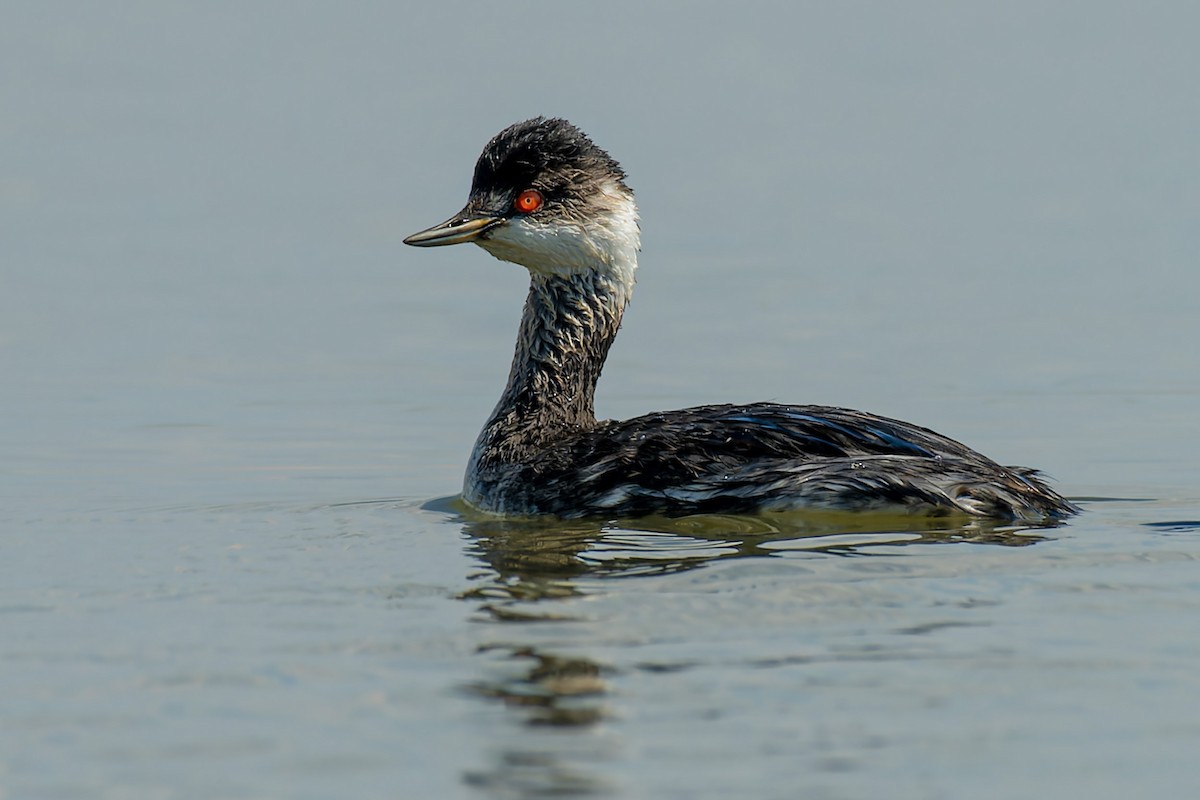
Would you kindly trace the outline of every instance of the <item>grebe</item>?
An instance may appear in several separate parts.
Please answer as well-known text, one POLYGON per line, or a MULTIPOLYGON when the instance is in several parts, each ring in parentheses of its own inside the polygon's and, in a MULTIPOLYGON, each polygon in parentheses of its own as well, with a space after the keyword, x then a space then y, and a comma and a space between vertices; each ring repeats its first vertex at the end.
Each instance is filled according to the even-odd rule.
POLYGON ((1027 468, 1003 467, 954 440, 909 423, 842 408, 764 403, 704 406, 654 413, 624 421, 597 421, 593 409, 594 390, 634 286, 640 239, 637 208, 623 168, 580 130, 565 120, 540 117, 506 127, 487 144, 477 162, 467 205, 447 221, 406 238, 404 243, 424 247, 473 242, 497 258, 527 267, 531 278, 508 383, 473 448, 464 481, 463 500, 480 510, 505 515, 551 515, 564 518, 737 513, 800 509, 902 509, 1030 521, 1062 518, 1078 510, 1027 468))

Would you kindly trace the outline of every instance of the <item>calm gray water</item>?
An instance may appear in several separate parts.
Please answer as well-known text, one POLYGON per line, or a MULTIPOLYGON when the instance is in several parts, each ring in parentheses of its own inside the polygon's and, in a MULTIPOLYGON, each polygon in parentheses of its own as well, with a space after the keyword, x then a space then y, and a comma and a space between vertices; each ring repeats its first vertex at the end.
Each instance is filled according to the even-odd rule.
POLYGON ((1197 8, 1185 3, 835 4, 508 4, 498 6, 280 3, 17 4, 0 13, 0 798, 955 798, 1192 796, 1200 786, 1200 272, 1200 188, 1197 8), (1087 511, 1064 528, 1036 530, 833 515, 528 526, 464 517, 453 501, 470 446, 504 381, 524 287, 522 271, 470 247, 417 252, 400 239, 460 208, 481 145, 505 124, 540 113, 570 117, 625 164, 641 204, 645 242, 639 288, 598 394, 599 412, 612 417, 706 402, 768 399, 848 405, 928 424, 1002 460, 1045 468, 1087 511))

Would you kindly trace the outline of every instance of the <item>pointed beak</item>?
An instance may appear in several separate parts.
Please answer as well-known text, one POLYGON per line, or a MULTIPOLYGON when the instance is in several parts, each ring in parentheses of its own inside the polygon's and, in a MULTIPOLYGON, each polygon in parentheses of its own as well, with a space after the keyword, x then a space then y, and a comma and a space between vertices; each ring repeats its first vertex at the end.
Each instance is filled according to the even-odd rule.
POLYGON ((505 223, 505 218, 470 211, 465 209, 448 220, 439 224, 411 235, 403 240, 405 244, 424 247, 444 246, 474 241, 487 231, 505 223))

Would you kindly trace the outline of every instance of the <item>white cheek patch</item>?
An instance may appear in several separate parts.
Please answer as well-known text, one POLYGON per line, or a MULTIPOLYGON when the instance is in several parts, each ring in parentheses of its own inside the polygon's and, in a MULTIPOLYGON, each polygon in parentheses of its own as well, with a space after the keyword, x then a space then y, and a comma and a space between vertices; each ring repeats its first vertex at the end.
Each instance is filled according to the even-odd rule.
POLYGON ((481 239, 475 242, 495 257, 520 264, 535 272, 554 273, 565 273, 595 268, 598 260, 595 250, 588 238, 579 227, 568 225, 541 225, 529 218, 517 217, 490 232, 486 239, 481 239))
POLYGON ((476 240, 477 244, 499 259, 521 264, 532 272, 550 275, 568 275, 584 271, 604 274, 628 291, 632 289, 640 240, 636 205, 626 191, 614 184, 605 184, 598 189, 601 201, 595 204, 596 214, 585 222, 542 223, 536 216, 514 218, 489 232, 486 238, 476 240))
POLYGON ((610 257, 609 265, 619 283, 631 288, 634 284, 638 253, 640 249, 640 230, 637 206, 625 190, 613 183, 607 183, 600 188, 608 200, 610 211, 601 222, 605 233, 606 249, 610 257))

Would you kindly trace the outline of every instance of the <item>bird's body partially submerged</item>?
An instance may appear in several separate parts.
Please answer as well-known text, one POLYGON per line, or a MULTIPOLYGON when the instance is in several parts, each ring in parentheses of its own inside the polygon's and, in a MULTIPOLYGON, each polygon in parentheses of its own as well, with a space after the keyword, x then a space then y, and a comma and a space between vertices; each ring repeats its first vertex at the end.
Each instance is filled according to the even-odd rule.
POLYGON ((594 389, 633 288, 639 242, 636 205, 620 166, 569 122, 539 118, 509 127, 489 143, 478 161, 468 206, 445 223, 407 238, 406 243, 425 246, 473 241, 497 257, 527 266, 532 278, 507 386, 477 441, 466 474, 463 499, 480 509, 501 514, 616 517, 654 514, 735 513, 806 508, 863 509, 898 508, 1026 520, 1056 519, 1073 513, 1076 508, 1041 481, 1034 470, 1001 466, 950 438, 904 422, 840 408, 770 404, 714 405, 652 414, 624 421, 596 421, 593 409, 594 389))

